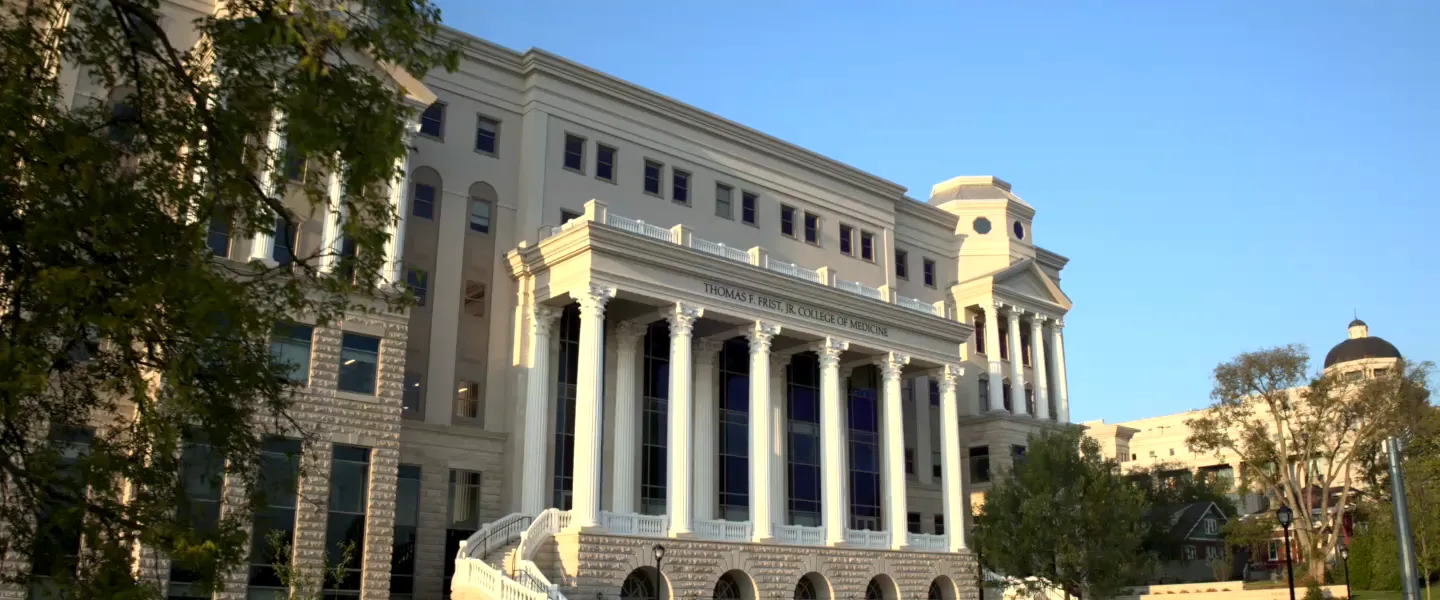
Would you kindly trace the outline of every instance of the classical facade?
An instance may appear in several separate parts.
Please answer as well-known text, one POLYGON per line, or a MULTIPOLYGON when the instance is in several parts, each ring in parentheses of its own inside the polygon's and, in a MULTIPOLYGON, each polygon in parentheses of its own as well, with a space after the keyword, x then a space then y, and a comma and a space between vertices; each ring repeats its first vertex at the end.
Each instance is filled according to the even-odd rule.
MULTIPOLYGON (((306 469, 296 497, 274 501, 253 535, 278 529, 294 543, 294 562, 314 573, 344 540, 361 542, 354 575, 331 595, 382 598, 772 597, 973 598, 976 564, 965 543, 970 515, 995 477, 1023 454, 1028 435, 1069 422, 1063 323, 1071 304, 1058 285, 1067 259, 1036 245, 1036 210, 996 177, 957 177, 935 185, 928 198, 916 199, 891 182, 543 51, 516 52, 449 30, 467 46, 459 71, 415 78, 392 72, 418 110, 403 182, 397 182, 393 283, 407 285, 419 302, 406 315, 357 316, 322 328, 301 323, 277 332, 275 351, 304 363, 300 409, 325 442, 301 453, 306 469)), ((294 231, 233 240, 225 222, 211 226, 212 248, 221 260, 275 260, 277 244, 294 243, 303 251, 337 243, 333 204, 294 231)), ((218 597, 280 598, 270 558, 256 554, 218 597)), ((114 97, 67 72, 67 102, 114 97)), ((166 27, 183 28, 204 6, 166 3, 166 27)), ((194 597, 190 588, 167 576, 162 556, 151 567, 174 597, 194 597)), ((275 470, 293 469, 284 440, 275 441, 275 470)))

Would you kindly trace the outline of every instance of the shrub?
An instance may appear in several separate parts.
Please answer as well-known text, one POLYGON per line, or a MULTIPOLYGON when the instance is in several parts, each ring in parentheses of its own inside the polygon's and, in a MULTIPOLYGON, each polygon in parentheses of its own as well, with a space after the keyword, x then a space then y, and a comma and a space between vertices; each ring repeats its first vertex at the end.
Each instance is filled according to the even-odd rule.
POLYGON ((1326 600, 1319 584, 1312 579, 1307 586, 1304 600, 1326 600))
POLYGON ((1204 591, 1209 592, 1215 592, 1217 591, 1216 588, 1208 588, 1204 591))

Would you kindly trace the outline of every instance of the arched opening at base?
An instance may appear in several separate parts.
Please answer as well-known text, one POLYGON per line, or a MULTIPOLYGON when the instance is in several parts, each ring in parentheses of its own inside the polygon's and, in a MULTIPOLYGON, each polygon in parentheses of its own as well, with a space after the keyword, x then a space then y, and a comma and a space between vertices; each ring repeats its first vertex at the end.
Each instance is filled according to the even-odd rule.
POLYGON ((628 574, 621 586, 619 597, 626 600, 668 600, 670 596, 670 590, 668 584, 654 567, 646 566, 635 569, 628 574))
POLYGON ((794 600, 833 600, 833 590, 823 575, 815 572, 810 572, 801 577, 797 582, 793 595, 794 600))
POLYGON ((745 572, 738 570, 731 570, 721 575, 714 587, 712 595, 714 600, 756 600, 758 593, 754 582, 745 572))
POLYGON ((957 600, 958 594, 958 589, 954 581, 947 576, 942 575, 937 577, 931 582, 928 592, 928 600, 957 600))
POLYGON ((864 594, 864 600, 899 600, 899 593, 898 588, 894 580, 887 575, 883 574, 879 574, 872 578, 867 585, 864 594))

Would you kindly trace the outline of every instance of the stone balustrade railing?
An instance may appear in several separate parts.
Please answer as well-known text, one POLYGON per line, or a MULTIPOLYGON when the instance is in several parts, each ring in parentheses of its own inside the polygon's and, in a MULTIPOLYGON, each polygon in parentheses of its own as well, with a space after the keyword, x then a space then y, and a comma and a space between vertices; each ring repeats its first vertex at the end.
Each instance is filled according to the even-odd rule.
POLYGON ((602 510, 601 515, 602 526, 611 533, 626 535, 657 536, 665 536, 668 530, 668 517, 664 515, 651 515, 615 513, 602 510))
POLYGON ((748 264, 796 278, 836 288, 854 294, 943 318, 946 314, 943 302, 931 303, 903 296, 886 287, 877 288, 837 277, 834 270, 827 267, 811 269, 773 257, 762 247, 744 249, 694 236, 683 224, 667 228, 610 212, 606 204, 595 199, 585 203, 585 215, 558 226, 542 228, 541 240, 564 232, 586 221, 599 223, 638 235, 686 247, 715 256, 748 264))
POLYGON ((824 546, 824 527, 793 525, 774 525, 776 538, 782 543, 802 545, 824 546))
POLYGON ((698 538, 717 541, 749 541, 753 536, 751 523, 746 521, 702 520, 696 520, 694 524, 694 532, 698 538))
POLYGON ((847 544, 856 547, 882 549, 890 547, 890 538, 888 532, 884 531, 856 530, 846 528, 844 537, 847 544))
POLYGON ((907 533, 907 544, 910 549, 919 551, 942 552, 947 551, 947 539, 946 535, 907 533))

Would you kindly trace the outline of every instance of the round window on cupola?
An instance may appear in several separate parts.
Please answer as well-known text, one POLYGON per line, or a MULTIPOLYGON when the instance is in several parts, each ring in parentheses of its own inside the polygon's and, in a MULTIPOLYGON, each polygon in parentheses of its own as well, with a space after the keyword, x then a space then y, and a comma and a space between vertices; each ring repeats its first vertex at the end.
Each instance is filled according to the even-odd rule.
POLYGON ((1025 228, 1023 222, 1016 220, 1013 225, 1013 231, 1017 239, 1025 239, 1025 228))
POLYGON ((991 223, 986 217, 978 217, 973 221, 972 226, 975 232, 982 235, 991 232, 991 223))

